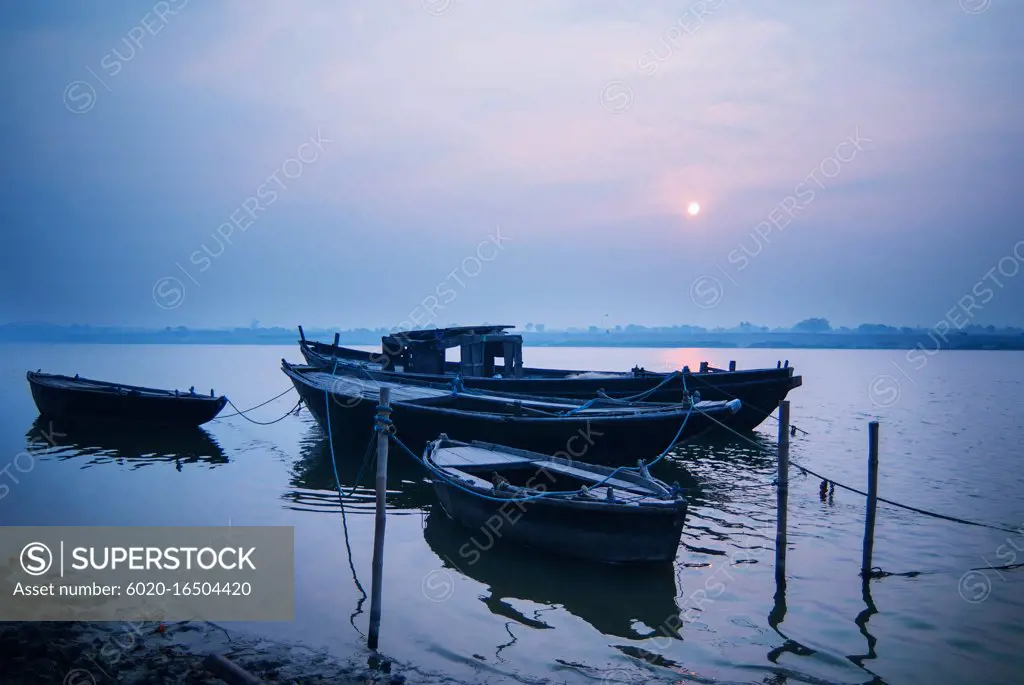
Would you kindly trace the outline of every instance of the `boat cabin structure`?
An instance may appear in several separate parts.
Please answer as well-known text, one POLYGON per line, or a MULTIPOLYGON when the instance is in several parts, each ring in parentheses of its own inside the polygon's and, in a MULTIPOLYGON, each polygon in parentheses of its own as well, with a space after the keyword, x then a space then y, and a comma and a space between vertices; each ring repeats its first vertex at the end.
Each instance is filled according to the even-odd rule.
POLYGON ((447 349, 460 348, 460 372, 463 377, 484 377, 523 378, 522 349, 522 336, 506 332, 515 326, 505 325, 486 325, 410 331, 383 336, 381 342, 384 355, 383 370, 392 371, 400 364, 406 373, 435 374, 445 374, 447 349))

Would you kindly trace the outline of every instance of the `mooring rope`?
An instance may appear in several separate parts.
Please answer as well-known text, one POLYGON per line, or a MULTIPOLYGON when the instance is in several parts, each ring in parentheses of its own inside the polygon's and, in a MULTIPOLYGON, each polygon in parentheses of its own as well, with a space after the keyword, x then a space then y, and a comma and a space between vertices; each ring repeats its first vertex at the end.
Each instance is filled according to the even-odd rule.
MULTIPOLYGON (((973 526, 982 527, 1012 533, 1019 533, 1020 531, 985 523, 968 520, 922 509, 877 496, 877 501, 885 503, 895 507, 911 511, 931 517, 973 526)), ((868 493, 823 476, 790 460, 791 465, 804 472, 833 484, 841 488, 867 497, 868 493)))
MULTIPOLYGON (((766 411, 750 402, 742 399, 723 389, 708 382, 698 374, 690 373, 691 377, 701 383, 706 387, 713 389, 726 395, 734 399, 740 399, 743 404, 752 408, 761 413, 766 414, 766 418, 774 418, 777 422, 778 418, 775 414, 774 410, 770 412, 766 411)), ((791 428, 805 435, 811 434, 807 431, 791 423, 791 428)))
POLYGON ((232 403, 230 399, 226 399, 229 405, 236 409, 237 413, 229 416, 235 416, 237 415, 254 424, 265 426, 274 424, 285 419, 301 406, 302 400, 300 399, 284 415, 272 421, 266 422, 257 421, 246 416, 245 412, 239 411, 237 407, 232 403))
MULTIPOLYGON (((219 419, 228 418, 239 415, 243 415, 256 409, 260 408, 281 397, 295 389, 294 386, 291 386, 283 392, 268 400, 243 411, 242 409, 232 414, 220 415, 215 418, 219 419)), ((237 408, 233 404, 230 406, 237 408)), ((229 398, 228 400, 229 404, 231 403, 229 398)))
MULTIPOLYGON (((996 525, 973 521, 926 510, 901 503, 881 497, 876 497, 877 501, 927 516, 973 526, 1013 533, 1019 533, 1019 531, 996 525)), ((817 473, 791 460, 789 464, 803 472, 829 482, 841 488, 867 497, 868 493, 817 473)), ((729 430, 758 449, 763 449, 764 446, 724 424, 702 410, 698 408, 705 416, 721 426, 729 430)))
MULTIPOLYGON (((615 398, 611 397, 602 389, 598 389, 598 395, 605 399, 615 402, 620 402, 629 403, 642 401, 670 382, 677 376, 683 377, 682 371, 675 371, 665 376, 665 377, 659 384, 643 392, 630 396, 615 398)), ((683 382, 684 388, 685 395, 685 378, 683 382)))
MULTIPOLYGON (((350 616, 350 622, 357 632, 362 633, 355 625, 355 617, 362 612, 362 604, 366 600, 367 595, 358 578, 354 564, 347 526, 345 511, 345 498, 338 471, 332 435, 330 416, 330 396, 329 389, 324 387, 326 424, 331 461, 342 517, 344 538, 349 566, 354 582, 362 597, 357 603, 356 611, 350 616)), ((355 490, 362 475, 362 471, 369 459, 370 449, 374 442, 371 435, 364 460, 351 495, 355 490)), ((337 361, 335 361, 332 376, 337 367, 337 361)))
MULTIPOLYGON (((652 466, 665 457, 674 447, 679 446, 688 441, 679 441, 693 412, 692 402, 690 407, 687 411, 681 426, 668 446, 654 459, 649 463, 638 466, 619 466, 599 481, 572 491, 547 491, 528 496, 499 498, 489 496, 467 488, 437 467, 431 467, 423 458, 416 454, 397 437, 389 428, 391 421, 387 421, 388 426, 382 427, 376 426, 375 430, 389 432, 391 438, 405 453, 432 473, 437 475, 448 484, 469 494, 477 496, 487 500, 504 502, 513 501, 530 501, 556 495, 561 496, 580 494, 585 491, 598 487, 609 481, 618 473, 626 471, 642 473, 644 469, 652 466)), ((697 437, 693 435, 690 439, 697 437)))

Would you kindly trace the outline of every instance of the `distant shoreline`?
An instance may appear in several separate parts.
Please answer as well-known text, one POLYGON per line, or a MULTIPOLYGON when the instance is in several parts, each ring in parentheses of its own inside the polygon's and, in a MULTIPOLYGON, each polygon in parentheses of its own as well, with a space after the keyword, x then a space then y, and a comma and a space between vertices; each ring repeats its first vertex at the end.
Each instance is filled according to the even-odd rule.
MULTIPOLYGON (((925 354, 943 350, 967 350, 1024 351, 1024 333, 973 333, 954 331, 941 335, 932 330, 905 330, 873 333, 836 331, 816 333, 794 332, 708 332, 681 334, 676 332, 646 330, 634 332, 569 332, 563 331, 521 332, 525 346, 532 347, 762 349, 859 349, 920 350, 925 354)), ((0 344, 123 344, 236 345, 292 345, 298 341, 298 332, 282 328, 217 330, 205 329, 123 330, 106 328, 9 325, 0 327, 0 344)), ((361 330, 340 332, 340 344, 379 347, 382 331, 361 330)), ((331 341, 335 332, 325 329, 310 329, 305 332, 309 340, 331 341)))

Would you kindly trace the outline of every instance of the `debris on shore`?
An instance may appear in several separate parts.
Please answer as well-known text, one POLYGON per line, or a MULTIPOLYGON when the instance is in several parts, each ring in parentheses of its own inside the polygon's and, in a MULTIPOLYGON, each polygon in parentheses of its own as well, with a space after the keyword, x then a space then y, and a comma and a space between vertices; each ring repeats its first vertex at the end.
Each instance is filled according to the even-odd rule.
POLYGON ((210 654, 221 655, 265 684, 316 685, 331 683, 343 685, 402 685, 407 679, 397 672, 392 662, 382 657, 371 657, 368 662, 342 662, 323 652, 230 632, 216 624, 205 622, 156 623, 152 622, 22 622, 0 624, 0 683, 7 685, 156 685, 165 683, 179 685, 223 685, 224 681, 209 671, 203 660, 210 654))

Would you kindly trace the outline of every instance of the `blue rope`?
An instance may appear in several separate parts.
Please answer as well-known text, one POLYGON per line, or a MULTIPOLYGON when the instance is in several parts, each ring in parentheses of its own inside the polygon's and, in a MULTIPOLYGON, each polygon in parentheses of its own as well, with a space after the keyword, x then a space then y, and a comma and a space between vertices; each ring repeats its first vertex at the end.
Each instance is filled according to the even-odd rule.
MULTIPOLYGON (((391 439, 407 453, 410 457, 449 484, 469 494, 475 495, 487 500, 504 502, 511 501, 529 501, 556 495, 566 495, 579 494, 583 488, 571 491, 546 491, 532 496, 500 498, 488 496, 467 488, 436 467, 432 467, 410 449, 392 433, 391 439)), ((687 411, 682 424, 667 448, 646 466, 651 467, 665 457, 678 443, 693 412, 692 408, 687 411)), ((613 478, 619 472, 640 472, 642 467, 635 467, 619 466, 602 479, 589 486, 588 489, 599 487, 613 478)))
POLYGON ((599 400, 599 398, 593 398, 585 403, 571 410, 561 413, 565 416, 570 416, 578 413, 590 408, 593 404, 599 400))
MULTIPOLYGON (((344 497, 344 492, 340 481, 333 442, 333 437, 331 428, 330 409, 330 394, 328 389, 325 385, 324 391, 325 397, 325 402, 326 424, 328 436, 332 467, 339 496, 344 497)), ((336 359, 331 373, 333 377, 338 363, 336 359)))
POLYGON ((667 375, 664 380, 655 387, 632 396, 628 396, 619 398, 613 398, 601 391, 598 392, 606 399, 619 402, 630 402, 639 401, 645 399, 671 381, 678 375, 683 379, 684 391, 685 394, 685 375, 678 371, 672 373, 667 375))
MULTIPOLYGON (((503 502, 531 501, 557 495, 562 496, 580 494, 584 488, 570 491, 546 491, 533 495, 518 497, 492 497, 467 488, 436 467, 432 467, 405 445, 393 432, 393 423, 390 418, 382 417, 375 419, 374 431, 379 432, 390 433, 391 439, 416 462, 422 465, 450 485, 467 493, 490 501, 503 502)), ((338 473, 330 420, 330 398, 328 390, 325 386, 325 400, 326 422, 334 475, 339 495, 344 493, 338 473)), ((647 466, 653 465, 665 457, 678 442, 693 411, 692 407, 687 411, 683 422, 669 446, 647 466)), ((623 466, 615 469, 601 480, 591 485, 588 489, 600 486, 613 478, 617 473, 625 471, 640 471, 642 467, 629 467, 623 466)), ((573 414, 591 406, 598 398, 594 398, 567 413, 573 414)), ((462 386, 461 377, 458 373, 452 383, 454 393, 462 386)), ((675 374, 672 374, 652 391, 668 382, 675 374)), ((337 359, 332 370, 332 376, 337 368, 337 359)), ((682 383, 686 394, 685 376, 682 383)), ((361 473, 367 462, 365 457, 361 473)), ((378 410, 383 408, 378 404, 378 410)))

